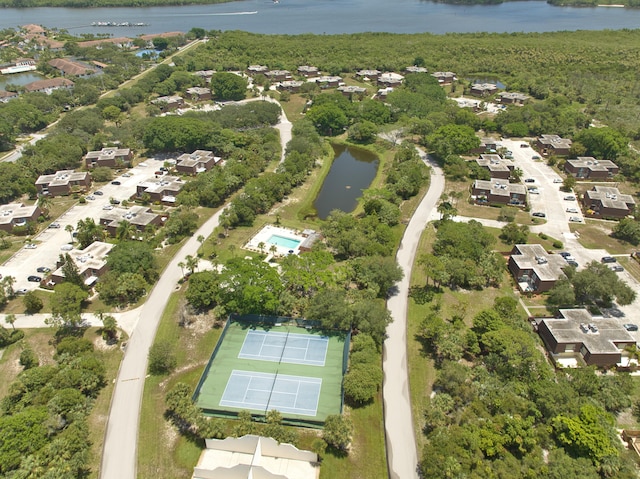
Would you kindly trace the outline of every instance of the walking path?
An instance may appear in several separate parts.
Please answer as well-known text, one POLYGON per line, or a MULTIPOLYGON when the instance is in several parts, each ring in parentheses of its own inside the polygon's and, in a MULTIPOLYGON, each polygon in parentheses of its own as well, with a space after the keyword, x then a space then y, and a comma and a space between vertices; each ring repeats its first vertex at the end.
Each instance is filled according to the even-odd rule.
MULTIPOLYGON (((406 229, 397 253, 397 261, 404 273, 403 279, 397 286, 398 292, 386 302, 394 321, 387 327, 387 338, 384 343, 383 360, 384 382, 383 386, 385 427, 388 466, 390 479, 418 479, 418 457, 413 424, 407 362, 407 317, 408 295, 412 269, 422 231, 435 211, 436 205, 444 189, 445 180, 442 170, 435 164, 431 164, 431 182, 427 193, 417 208, 406 229)), ((426 154, 419 152, 426 164, 426 154)))

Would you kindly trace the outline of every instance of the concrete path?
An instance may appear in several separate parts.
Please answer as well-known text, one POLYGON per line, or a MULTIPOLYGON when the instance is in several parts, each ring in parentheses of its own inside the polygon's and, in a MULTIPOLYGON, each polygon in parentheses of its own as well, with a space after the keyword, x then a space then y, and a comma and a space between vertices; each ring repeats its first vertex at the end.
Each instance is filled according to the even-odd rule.
POLYGON ((137 466, 137 446, 141 403, 147 369, 147 360, 148 352, 154 340, 157 328, 171 293, 175 290, 182 273, 178 264, 188 255, 196 255, 200 244, 196 238, 200 235, 208 237, 218 225, 222 208, 206 222, 186 243, 168 265, 143 306, 138 309, 139 313, 137 325, 126 347, 125 354, 116 380, 104 442, 100 478, 105 479, 135 479, 137 466))
MULTIPOLYGON (((15 314, 17 319, 13 326, 18 329, 45 328, 50 326, 45 322, 52 315, 48 314, 15 314)), ((109 312, 104 314, 112 316, 117 320, 117 326, 131 336, 136 326, 142 307, 121 313, 115 313, 109 312)), ((83 325, 95 327, 102 327, 103 325, 97 314, 82 313, 83 325)), ((7 315, 3 313, 0 317, 0 324, 5 327, 9 327, 5 320, 7 315)))
MULTIPOLYGON (((411 273, 422 231, 435 211, 436 205, 444 189, 445 179, 442 171, 436 164, 431 164, 431 181, 429 190, 416 210, 406 229, 397 254, 397 261, 404 273, 404 278, 397 286, 399 292, 387 301, 387 306, 391 313, 393 321, 387 328, 387 338, 384 343, 383 354, 383 362, 384 382, 383 387, 387 457, 390 479, 418 479, 418 454, 414 433, 407 363, 407 310, 411 273)), ((425 160, 425 155, 421 151, 421 155, 425 160)))

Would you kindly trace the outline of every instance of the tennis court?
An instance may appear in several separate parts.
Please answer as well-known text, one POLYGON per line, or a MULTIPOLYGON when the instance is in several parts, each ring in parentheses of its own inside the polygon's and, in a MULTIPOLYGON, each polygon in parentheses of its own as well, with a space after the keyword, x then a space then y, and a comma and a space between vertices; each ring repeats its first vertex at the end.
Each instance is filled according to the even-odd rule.
POLYGON ((346 332, 328 332, 315 329, 302 320, 294 321, 287 318, 273 318, 271 322, 244 320, 240 317, 228 321, 197 386, 194 396, 195 403, 207 415, 219 417, 235 417, 241 410, 248 410, 255 416, 265 416, 269 410, 277 410, 282 414, 284 423, 317 427, 321 427, 327 416, 342 413, 342 381, 345 371, 350 335, 346 332))
POLYGON ((293 333, 284 333, 271 331, 249 330, 246 336, 239 357, 249 359, 297 364, 304 364, 318 366, 324 366, 329 338, 325 336, 320 337, 293 333))
POLYGON ((244 409, 259 409, 265 411, 275 409, 282 413, 290 413, 311 416, 316 416, 322 380, 321 378, 304 377, 246 371, 239 371, 233 370, 229 378, 220 405, 244 409))

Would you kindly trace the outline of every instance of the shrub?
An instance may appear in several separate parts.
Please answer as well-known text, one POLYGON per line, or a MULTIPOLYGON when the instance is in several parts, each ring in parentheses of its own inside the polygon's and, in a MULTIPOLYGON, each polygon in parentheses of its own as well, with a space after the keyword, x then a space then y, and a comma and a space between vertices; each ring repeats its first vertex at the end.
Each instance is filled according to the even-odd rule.
POLYGON ((21 353, 19 359, 19 363, 23 366, 25 370, 35 367, 39 365, 39 361, 32 349, 26 347, 21 353))
POLYGON ((32 291, 28 291, 23 297, 23 303, 25 307, 26 313, 30 314, 37 313, 43 308, 43 304, 42 300, 38 297, 36 293, 32 291))
POLYGON ((563 242, 559 240, 555 240, 552 244, 553 248, 560 249, 564 248, 563 247, 563 242))
POLYGON ((543 240, 547 240, 548 239, 548 235, 545 234, 541 232, 537 234, 539 235, 538 236, 543 240))
POLYGON ((93 351, 93 344, 88 339, 69 336, 62 339, 59 343, 56 348, 56 355, 59 356, 66 354, 70 356, 78 356, 86 352, 93 351))
POLYGON ((154 343, 150 350, 148 360, 149 361, 148 368, 150 374, 157 375, 168 374, 177 366, 177 360, 173 348, 173 344, 166 340, 154 343))

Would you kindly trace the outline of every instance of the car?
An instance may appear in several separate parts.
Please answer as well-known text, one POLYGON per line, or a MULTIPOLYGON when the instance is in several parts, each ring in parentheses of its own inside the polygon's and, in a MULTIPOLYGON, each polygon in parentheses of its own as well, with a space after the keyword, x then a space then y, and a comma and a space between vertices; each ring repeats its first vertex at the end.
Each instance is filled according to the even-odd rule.
POLYGON ((563 183, 563 180, 560 178, 555 178, 554 180, 553 178, 553 183, 557 184, 558 183, 563 183))
POLYGON ((26 244, 24 248, 27 249, 36 249, 37 247, 37 245, 33 243, 30 243, 26 244))
POLYGON ((149 166, 146 163, 142 162, 143 163, 140 163, 136 166, 140 167, 144 167, 142 168, 149 166))
POLYGON ((546 218, 546 214, 543 212, 534 212, 533 211, 532 216, 542 218, 546 218))
POLYGON ((118 186, 122 184, 120 183, 122 182, 115 180, 110 182, 112 183, 110 184, 118 186))
POLYGON ((535 181, 535 179, 533 178, 528 178, 523 181, 526 183, 534 183, 535 181))
POLYGON ((56 229, 61 227, 60 223, 56 222, 54 222, 50 224, 49 223, 48 228, 56 229))
POLYGON ((127 178, 131 177, 133 175, 130 173, 124 173, 122 176, 122 177, 127 178))
POLYGON ((27 293, 28 291, 28 289, 26 288, 21 288, 15 291, 15 293, 19 295, 23 295, 27 293))
POLYGON ((102 191, 98 190, 94 192, 94 195, 101 196, 104 194, 102 191))
POLYGON ((114 199, 116 198, 111 198, 110 201, 111 204, 114 205, 119 205, 121 203, 120 200, 114 199))
POLYGON ((85 198, 88 200, 95 200, 95 196, 93 195, 89 195, 85 198))
POLYGON ((521 143, 520 146, 520 148, 525 148, 529 147, 529 144, 525 143, 521 143))
POLYGON ((533 187, 532 188, 528 188, 530 189, 528 190, 530 194, 537 194, 535 195, 539 194, 539 190, 537 188, 533 187))
POLYGON ((575 201, 576 199, 577 198, 573 195, 566 195, 564 198, 564 200, 569 201, 575 201))
POLYGON ((610 266, 610 269, 615 272, 620 272, 624 271, 624 269, 621 265, 617 264, 614 264, 610 266))
POLYGON ((541 159, 540 156, 536 155, 533 155, 532 158, 532 160, 539 160, 541 159))
POLYGON ((105 210, 113 210, 114 208, 115 207, 111 204, 106 204, 108 205, 104 205, 102 209, 105 210))
POLYGON ((558 254, 564 258, 570 257, 572 255, 568 252, 559 252, 558 254))
POLYGON ((47 273, 51 271, 50 268, 43 266, 37 268, 37 272, 42 273, 47 273))
POLYGON ((39 276, 31 275, 26 279, 30 282, 41 282, 42 280, 43 279, 39 276))
POLYGON ((168 168, 167 168, 163 166, 164 167, 160 167, 159 170, 161 171, 168 172, 168 168))
POLYGON ((567 260, 568 265, 572 266, 578 269, 579 265, 575 260, 567 260))
POLYGON ((601 258, 601 262, 604 263, 616 263, 617 261, 618 260, 614 257, 610 256, 605 256, 601 258))
POLYGON ((636 324, 630 323, 625 323, 627 324, 623 324, 624 329, 625 329, 628 331, 638 331, 638 327, 636 324))
POLYGON ((572 217, 569 217, 569 221, 572 222, 576 222, 581 223, 583 221, 582 218, 574 216, 570 216, 572 217))
POLYGON ((566 212, 569 213, 579 213, 578 209, 573 207, 569 207, 571 208, 566 208, 566 212))
POLYGON ((66 244, 59 248, 63 251, 71 251, 73 249, 73 245, 71 244, 66 244))

